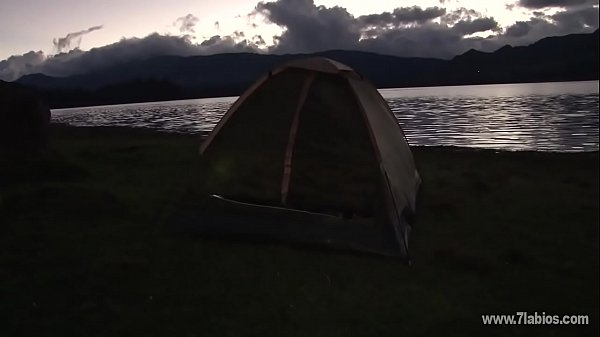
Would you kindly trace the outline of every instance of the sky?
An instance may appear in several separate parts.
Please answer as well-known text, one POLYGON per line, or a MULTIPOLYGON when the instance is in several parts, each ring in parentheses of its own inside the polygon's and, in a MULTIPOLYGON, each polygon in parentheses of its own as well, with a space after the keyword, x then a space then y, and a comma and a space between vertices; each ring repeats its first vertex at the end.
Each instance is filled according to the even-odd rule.
POLYGON ((314 52, 331 49, 360 50, 406 57, 431 57, 447 59, 473 48, 484 51, 492 51, 506 45, 526 45, 548 36, 593 32, 598 28, 598 0, 501 0, 487 1, 465 0, 269 0, 85 0, 0 0, 0 79, 10 81, 31 73, 42 73, 53 76, 66 76, 101 69, 115 64, 134 61, 158 55, 177 55, 186 56, 231 52, 286 53, 314 52))

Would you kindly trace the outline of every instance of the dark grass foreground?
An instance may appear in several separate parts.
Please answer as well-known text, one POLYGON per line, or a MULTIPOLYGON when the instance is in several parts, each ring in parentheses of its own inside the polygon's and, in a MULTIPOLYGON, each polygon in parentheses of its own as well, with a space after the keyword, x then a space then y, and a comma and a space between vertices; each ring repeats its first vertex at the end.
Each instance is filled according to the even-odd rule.
POLYGON ((418 219, 411 238, 412 267, 381 257, 300 248, 279 244, 260 244, 228 240, 210 240, 173 233, 164 224, 175 203, 193 182, 199 138, 140 130, 105 128, 72 128, 53 125, 51 132, 51 154, 39 159, 2 158, 0 166, 0 335, 5 336, 490 336, 574 336, 598 336, 598 221, 598 153, 580 154, 513 153, 445 148, 418 148, 413 151, 424 181, 418 219), (482 326, 481 314, 514 314, 518 311, 590 315, 590 326, 482 326))

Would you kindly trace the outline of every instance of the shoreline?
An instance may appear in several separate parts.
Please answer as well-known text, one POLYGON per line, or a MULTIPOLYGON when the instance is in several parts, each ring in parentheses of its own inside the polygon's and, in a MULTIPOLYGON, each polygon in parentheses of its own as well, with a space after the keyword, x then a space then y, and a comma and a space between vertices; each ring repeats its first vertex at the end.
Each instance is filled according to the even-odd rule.
MULTIPOLYGON (((117 134, 134 133, 142 135, 152 135, 152 134, 169 136, 167 135, 190 137, 195 137, 198 141, 198 146, 211 132, 186 133, 186 132, 172 131, 142 127, 118 126, 77 126, 63 123, 51 122, 49 130, 66 131, 70 129, 91 132, 96 131, 109 134, 117 134)), ((450 145, 409 145, 411 149, 435 149, 455 151, 470 151, 475 152, 479 151, 486 152, 509 153, 522 154, 593 154, 598 154, 600 150, 590 151, 562 151, 540 150, 513 150, 477 147, 458 146, 450 145)))
MULTIPOLYGON (((576 79, 574 80, 540 81, 538 82, 504 82, 490 83, 468 84, 440 85, 408 86, 402 87, 395 86, 376 88, 382 94, 384 94, 380 91, 389 91, 397 89, 407 90, 429 88, 451 88, 473 86, 513 85, 540 84, 587 82, 599 82, 600 79, 592 79, 584 80, 576 79)), ((86 108, 102 107, 107 106, 107 107, 121 105, 134 105, 149 104, 166 103, 166 104, 179 101, 196 100, 225 99, 232 98, 236 98, 243 94, 243 91, 237 95, 226 95, 228 94, 213 96, 203 96, 183 98, 176 98, 158 101, 151 101, 129 102, 80 106, 51 107, 51 110, 85 109, 86 108)))

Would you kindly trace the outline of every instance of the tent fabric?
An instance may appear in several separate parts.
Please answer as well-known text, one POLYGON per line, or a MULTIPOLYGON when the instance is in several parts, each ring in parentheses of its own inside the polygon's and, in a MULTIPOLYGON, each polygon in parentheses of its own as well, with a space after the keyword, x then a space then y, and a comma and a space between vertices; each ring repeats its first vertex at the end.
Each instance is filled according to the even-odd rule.
POLYGON ((230 221, 217 225, 216 217, 206 226, 214 230, 222 226, 223 232, 263 232, 266 227, 278 238, 283 230, 291 237, 306 238, 321 242, 344 242, 355 249, 408 258, 408 220, 415 211, 416 199, 420 181, 408 143, 392 112, 375 87, 346 65, 324 58, 312 58, 293 61, 278 68, 259 80, 235 102, 202 145, 200 150, 207 168, 205 174, 206 192, 235 202, 225 203, 233 209, 241 205, 257 205, 253 210, 257 216, 246 219, 236 218, 241 224, 230 221), (261 227, 259 215, 265 207, 278 207, 282 209, 299 210, 336 217, 335 230, 324 230, 328 226, 309 220, 291 226, 283 216, 278 223, 261 227), (321 227, 323 237, 316 240, 321 227), (302 231, 311 231, 311 235, 303 235, 302 231))
POLYGON ((289 62, 273 71, 273 73, 277 73, 291 68, 297 68, 307 70, 313 70, 318 72, 325 73, 338 74, 342 72, 348 72, 356 74, 353 69, 339 62, 329 59, 321 57, 312 57, 314 58, 297 59, 289 62))

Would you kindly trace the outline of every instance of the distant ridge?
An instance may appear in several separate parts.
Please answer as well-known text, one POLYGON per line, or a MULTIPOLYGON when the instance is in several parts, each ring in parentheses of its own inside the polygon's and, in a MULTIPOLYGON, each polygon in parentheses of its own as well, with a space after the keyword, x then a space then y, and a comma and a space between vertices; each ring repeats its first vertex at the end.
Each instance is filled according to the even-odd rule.
POLYGON ((599 55, 599 34, 597 29, 593 34, 574 34, 557 37, 547 37, 527 46, 514 47, 507 45, 491 53, 470 50, 462 55, 457 56, 451 60, 452 67, 446 72, 446 76, 460 78, 465 84, 488 83, 525 82, 587 80, 599 79, 598 59, 599 55))
POLYGON ((576 34, 544 38, 528 46, 511 47, 507 45, 493 52, 470 50, 449 60, 426 58, 405 58, 358 51, 331 50, 312 54, 298 54, 272 55, 243 53, 185 57, 165 56, 154 57, 141 61, 126 63, 90 73, 60 78, 37 74, 22 76, 17 82, 37 89, 45 94, 52 107, 64 107, 220 96, 238 95, 262 74, 282 63, 297 58, 313 56, 324 56, 345 63, 368 78, 379 88, 397 87, 557 81, 586 80, 598 80, 599 40, 597 30, 589 34, 576 34))

